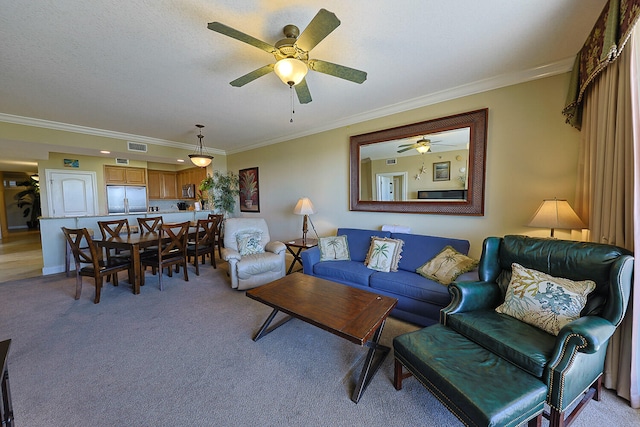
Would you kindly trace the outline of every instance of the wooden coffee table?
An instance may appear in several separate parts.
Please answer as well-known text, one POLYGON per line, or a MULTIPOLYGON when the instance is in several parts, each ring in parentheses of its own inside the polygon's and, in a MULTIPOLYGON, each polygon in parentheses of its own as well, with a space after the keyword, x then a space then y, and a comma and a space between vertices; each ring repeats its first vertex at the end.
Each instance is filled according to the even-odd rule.
POLYGON ((272 307, 273 311, 253 338, 254 342, 293 318, 300 319, 352 342, 369 348, 360 376, 352 395, 351 400, 357 403, 377 370, 389 352, 389 347, 378 344, 386 319, 397 303, 396 299, 300 273, 294 273, 262 286, 248 290, 246 296, 272 307), (269 327, 278 312, 282 312, 289 315, 270 328, 269 327))

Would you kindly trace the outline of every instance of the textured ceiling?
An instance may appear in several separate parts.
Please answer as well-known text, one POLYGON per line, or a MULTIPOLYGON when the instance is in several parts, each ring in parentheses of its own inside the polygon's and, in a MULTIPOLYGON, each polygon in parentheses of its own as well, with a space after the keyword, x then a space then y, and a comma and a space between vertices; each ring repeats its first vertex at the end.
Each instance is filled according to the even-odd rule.
MULTIPOLYGON (((118 1, 55 0, 28 1, 0 0, 0 120, 20 116, 188 144, 197 143, 195 123, 204 123, 205 146, 230 153, 424 105, 435 95, 502 76, 508 79, 534 69, 560 63, 566 67, 582 45, 606 0, 486 0, 482 1, 402 0, 303 1, 253 0, 138 0, 118 1), (312 57, 367 71, 368 79, 361 85, 311 71, 306 78, 314 101, 295 107, 294 123, 290 123, 290 90, 272 73, 241 88, 231 87, 229 82, 274 60, 269 53, 206 29, 209 22, 218 21, 272 44, 281 38, 283 26, 292 22, 303 30, 321 7, 333 11, 342 24, 310 52, 312 57)), ((0 141, 3 157, 10 157, 6 150, 10 142, 0 141)))

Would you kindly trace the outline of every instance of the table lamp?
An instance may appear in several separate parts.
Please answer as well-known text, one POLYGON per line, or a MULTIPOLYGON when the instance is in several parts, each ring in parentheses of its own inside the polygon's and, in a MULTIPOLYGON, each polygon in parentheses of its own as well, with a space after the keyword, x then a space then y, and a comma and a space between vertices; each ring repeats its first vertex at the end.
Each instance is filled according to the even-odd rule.
POLYGON ((566 200, 554 198, 555 199, 545 199, 534 214, 530 221, 527 225, 531 227, 546 228, 550 228, 551 232, 550 236, 554 237, 554 228, 565 229, 582 229, 587 227, 585 225, 566 200))
POLYGON ((316 213, 315 209, 310 199, 305 197, 299 199, 294 209, 294 214, 300 215, 304 215, 303 222, 303 244, 306 244, 306 236, 308 229, 308 215, 316 213))

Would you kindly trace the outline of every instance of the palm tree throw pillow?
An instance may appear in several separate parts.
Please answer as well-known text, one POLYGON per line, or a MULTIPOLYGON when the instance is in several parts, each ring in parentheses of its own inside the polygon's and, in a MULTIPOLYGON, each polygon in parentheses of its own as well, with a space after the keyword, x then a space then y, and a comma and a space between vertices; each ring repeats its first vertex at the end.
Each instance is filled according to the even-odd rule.
POLYGON ((460 275, 473 269, 478 265, 478 261, 471 258, 459 252, 450 246, 447 246, 433 258, 418 268, 416 272, 424 277, 435 281, 444 285, 448 285, 460 275))
POLYGON ((511 280, 508 286, 504 303, 496 308, 497 312, 505 314, 542 329, 551 334, 557 336, 561 328, 566 324, 578 318, 587 301, 587 296, 595 289, 596 285, 592 280, 574 281, 563 278, 554 277, 542 272, 524 267, 513 262, 511 280))
POLYGON ((327 261, 350 260, 350 254, 346 235, 339 235, 341 236, 324 237, 320 237, 318 243, 320 254, 320 261, 327 261))
POLYGON ((364 262, 367 267, 374 270, 384 272, 397 271, 403 245, 405 241, 397 239, 374 237, 371 238, 371 244, 368 253, 364 262))

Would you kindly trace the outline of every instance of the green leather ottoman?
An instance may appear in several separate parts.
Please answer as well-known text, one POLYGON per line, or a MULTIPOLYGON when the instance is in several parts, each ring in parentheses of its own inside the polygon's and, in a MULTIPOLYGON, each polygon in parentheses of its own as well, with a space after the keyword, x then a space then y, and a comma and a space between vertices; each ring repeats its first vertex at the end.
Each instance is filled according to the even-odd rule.
POLYGON ((516 426, 528 420, 530 425, 541 425, 542 413, 548 387, 540 380, 443 325, 438 324, 398 336, 393 341, 396 367, 394 384, 397 390, 401 389, 403 366, 412 374, 457 417, 467 426, 516 426))

